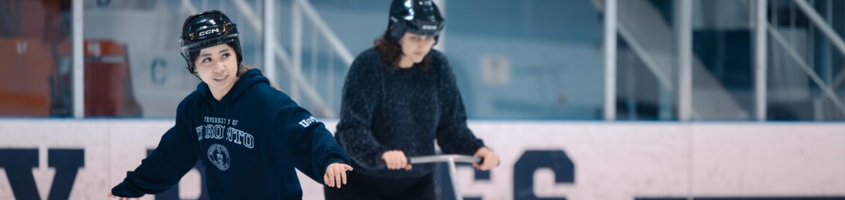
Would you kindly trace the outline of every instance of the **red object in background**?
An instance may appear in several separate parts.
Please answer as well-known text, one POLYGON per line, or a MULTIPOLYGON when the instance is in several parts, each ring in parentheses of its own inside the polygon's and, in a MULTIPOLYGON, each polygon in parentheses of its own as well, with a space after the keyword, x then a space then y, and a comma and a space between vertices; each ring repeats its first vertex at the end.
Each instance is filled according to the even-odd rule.
POLYGON ((51 87, 55 89, 54 81, 56 70, 55 60, 51 54, 51 49, 48 44, 44 44, 40 39, 4 39, 0 38, 0 61, 4 62, 0 68, 0 115, 5 116, 50 116, 51 94, 51 87))
MULTIPOLYGON (((70 116, 72 112, 72 70, 65 70, 57 71, 56 68, 71 69, 71 62, 63 62, 58 66, 50 46, 37 39, 0 39, 0 60, 4 61, 0 70, 0 116, 35 116, 39 117, 54 116, 70 116)), ((85 70, 84 80, 85 100, 85 116, 98 117, 141 116, 141 110, 134 96, 126 51, 124 46, 111 40, 86 40, 84 44, 85 70)), ((66 41, 58 45, 58 58, 71 61, 70 43, 66 41)))
MULTIPOLYGON (((68 0, 11 0, 0 2, 0 7, 8 8, 7 12, 0 12, 0 50, 0 103, 0 116, 35 116, 39 117, 72 115, 72 59, 69 38, 70 23, 69 16, 70 5, 68 0)), ((141 110, 134 97, 126 49, 123 45, 111 40, 86 40, 84 45, 85 69, 85 116, 141 116, 141 110)))
MULTIPOLYGON (((129 68, 127 53, 123 45, 111 40, 93 40, 89 39, 84 42, 85 72, 84 76, 85 106, 85 116, 90 117, 117 116, 140 116, 141 112, 140 108, 134 96, 129 68)), ((59 45, 59 55, 63 57, 71 57, 70 43, 66 41, 59 45)), ((71 74, 59 74, 65 80, 71 80, 71 74)), ((59 81, 63 83, 72 83, 69 81, 59 81)))

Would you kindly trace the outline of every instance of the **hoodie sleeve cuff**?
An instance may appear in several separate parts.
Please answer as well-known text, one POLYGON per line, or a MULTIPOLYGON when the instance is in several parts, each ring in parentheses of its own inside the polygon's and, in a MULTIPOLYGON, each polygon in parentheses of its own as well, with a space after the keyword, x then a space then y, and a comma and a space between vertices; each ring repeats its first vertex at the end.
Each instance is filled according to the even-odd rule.
POLYGON ((123 197, 132 198, 136 198, 144 196, 145 193, 142 192, 133 187, 126 183, 126 179, 125 181, 112 188, 111 193, 116 196, 123 197))
POLYGON ((336 163, 345 164, 349 165, 350 164, 346 161, 342 159, 333 158, 329 160, 324 167, 323 170, 324 171, 332 164, 336 163))

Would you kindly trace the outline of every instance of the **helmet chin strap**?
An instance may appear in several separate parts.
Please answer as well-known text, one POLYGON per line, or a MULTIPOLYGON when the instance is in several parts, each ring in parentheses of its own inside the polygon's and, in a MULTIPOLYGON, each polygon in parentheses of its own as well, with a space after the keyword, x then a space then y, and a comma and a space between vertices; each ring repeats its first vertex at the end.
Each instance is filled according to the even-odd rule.
MULTIPOLYGON (((187 64, 186 69, 193 75, 201 81, 202 81, 201 76, 200 78, 195 70, 195 68, 191 62, 187 62, 187 64)), ((185 55, 185 53, 183 52, 179 54, 186 60, 190 60, 189 55, 185 55)))

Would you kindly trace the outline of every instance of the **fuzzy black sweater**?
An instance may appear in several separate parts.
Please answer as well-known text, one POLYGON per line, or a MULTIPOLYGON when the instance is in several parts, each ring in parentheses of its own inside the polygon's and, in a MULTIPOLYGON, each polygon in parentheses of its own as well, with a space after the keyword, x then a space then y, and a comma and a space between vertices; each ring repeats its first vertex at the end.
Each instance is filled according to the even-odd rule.
POLYGON ((444 154, 458 154, 471 155, 484 145, 483 141, 476 138, 467 126, 464 105, 453 73, 444 54, 432 49, 428 56, 433 60, 428 68, 417 65, 407 69, 389 69, 384 67, 380 53, 372 48, 361 53, 354 61, 344 83, 342 100, 340 121, 337 127, 336 139, 350 155, 355 172, 377 177, 419 177, 431 174, 434 164, 415 165, 412 170, 388 170, 382 156, 386 150, 402 150, 408 158, 418 156, 431 155, 435 153, 435 139, 444 154))

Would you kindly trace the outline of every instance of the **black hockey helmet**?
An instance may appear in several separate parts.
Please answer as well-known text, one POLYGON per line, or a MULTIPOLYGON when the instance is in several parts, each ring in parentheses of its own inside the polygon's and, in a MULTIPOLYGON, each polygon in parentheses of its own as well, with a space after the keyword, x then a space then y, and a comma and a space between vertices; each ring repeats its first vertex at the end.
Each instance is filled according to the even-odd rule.
POLYGON ((238 35, 238 30, 236 25, 231 21, 229 17, 222 12, 217 10, 211 10, 189 16, 184 22, 182 30, 182 34, 179 40, 182 52, 181 54, 188 64, 187 68, 190 73, 195 73, 193 60, 198 56, 201 49, 207 47, 222 44, 229 44, 235 50, 238 66, 240 67, 243 57, 238 35))
POLYGON ((444 27, 444 20, 437 6, 430 0, 393 0, 391 4, 388 28, 392 28, 390 35, 393 40, 398 41, 405 32, 409 32, 422 35, 428 35, 433 36, 437 39, 440 32, 444 27))

